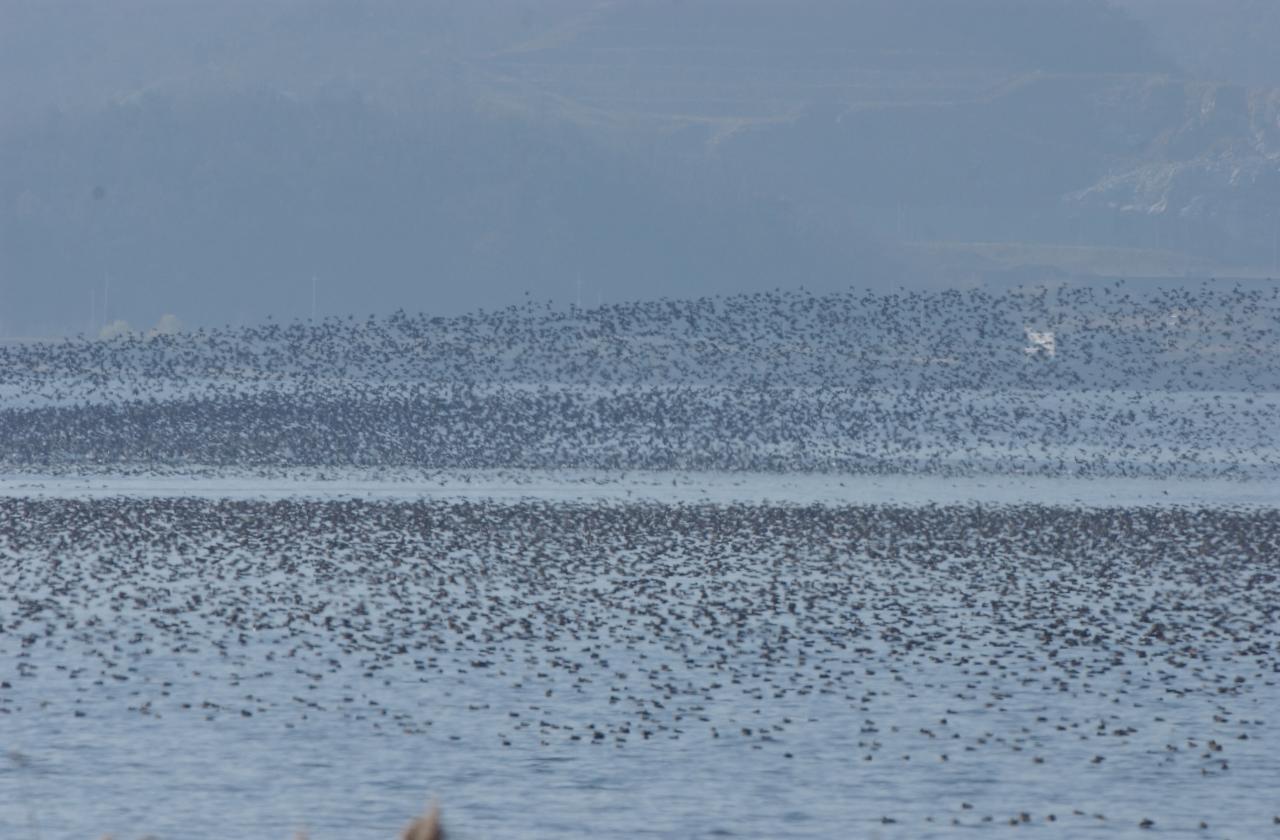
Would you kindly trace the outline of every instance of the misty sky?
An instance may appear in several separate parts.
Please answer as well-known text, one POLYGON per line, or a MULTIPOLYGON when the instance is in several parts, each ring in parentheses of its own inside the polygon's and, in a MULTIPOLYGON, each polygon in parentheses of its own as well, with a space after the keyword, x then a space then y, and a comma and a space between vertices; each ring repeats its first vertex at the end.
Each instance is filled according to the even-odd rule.
POLYGON ((562 305, 772 289, 1002 284, 1112 277, 1274 277, 1280 253, 1280 5, 1256 0, 492 0, 461 2, 63 2, 0 0, 0 337, 97 332, 118 319, 145 330, 166 314, 186 325, 387 312, 400 308, 446 313, 543 299, 562 305))

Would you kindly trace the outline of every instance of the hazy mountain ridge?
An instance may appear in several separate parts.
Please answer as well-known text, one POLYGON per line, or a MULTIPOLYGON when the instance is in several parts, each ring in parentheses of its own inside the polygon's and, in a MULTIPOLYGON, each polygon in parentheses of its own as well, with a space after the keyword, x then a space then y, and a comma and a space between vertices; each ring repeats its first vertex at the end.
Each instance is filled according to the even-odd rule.
POLYGON ((1248 250, 1250 242, 1261 244, 1259 256, 1265 260, 1267 239, 1280 228, 1280 210, 1275 201, 1280 192, 1280 89, 1251 91, 1235 86, 1212 84, 1186 84, 1182 123, 1170 122, 1131 164, 1132 168, 1110 173, 1091 187, 1070 195, 1071 200, 1088 206, 1114 209, 1127 213, 1168 216, 1183 219, 1199 227, 1200 235, 1219 239, 1205 249, 1223 256, 1248 250))
POLYGON ((1196 78, 1254 88, 1274 88, 1280 85, 1280 57, 1274 47, 1280 34, 1280 6, 1268 0, 1113 0, 1115 5, 1136 18, 1150 31, 1154 45, 1167 55, 1174 56, 1190 75, 1196 78))
POLYGON ((41 335, 98 327, 119 317, 142 326, 169 311, 196 325, 309 314, 315 278, 319 314, 424 309, 447 313, 534 296, 590 304, 637 296, 717 294, 782 287, 977 285, 1012 270, 1025 280, 1111 273, 1128 262, 1130 275, 1258 276, 1276 267, 1277 94, 1188 78, 1144 25, 1104 2, 825 2, 539 4, 388 4, 357 10, 284 1, 241 12, 122 4, 115 12, 12 6, 2 95, 14 117, 0 133, 0 334, 41 335), (72 51, 70 62, 32 52, 42 38, 72 51), (1003 243, 1011 256, 995 261, 973 243, 1003 243))
POLYGON ((554 291, 561 301, 582 289, 588 300, 619 298, 631 287, 676 294, 691 274, 701 274, 708 292, 777 284, 779 277, 814 283, 822 264, 858 245, 798 229, 780 208, 741 200, 710 206, 712 198, 660 187, 615 152, 603 148, 575 126, 538 123, 473 108, 397 116, 357 96, 334 96, 311 102, 262 91, 189 101, 158 94, 113 106, 82 122, 54 125, 32 142, 7 147, 17 215, 3 230, 10 275, 25 265, 54 263, 59 299, 49 300, 49 285, 26 284, 6 291, 9 302, 53 316, 73 304, 72 325, 88 307, 88 292, 111 275, 119 313, 157 305, 148 322, 167 309, 199 323, 214 314, 234 318, 258 311, 303 315, 311 306, 311 277, 318 277, 321 312, 384 311, 389 300, 438 311, 460 311, 482 300, 514 301, 526 291, 554 291), (74 189, 74 181, 103 187, 101 197, 74 189), (93 279, 77 290, 76 277, 93 279))

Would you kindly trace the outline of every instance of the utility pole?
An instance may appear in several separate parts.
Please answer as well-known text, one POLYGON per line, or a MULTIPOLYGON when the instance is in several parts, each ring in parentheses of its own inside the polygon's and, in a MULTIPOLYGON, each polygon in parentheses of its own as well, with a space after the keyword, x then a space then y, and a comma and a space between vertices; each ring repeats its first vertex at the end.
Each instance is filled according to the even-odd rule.
POLYGON ((313 322, 316 318, 317 308, 317 278, 313 274, 311 286, 311 319, 313 322))

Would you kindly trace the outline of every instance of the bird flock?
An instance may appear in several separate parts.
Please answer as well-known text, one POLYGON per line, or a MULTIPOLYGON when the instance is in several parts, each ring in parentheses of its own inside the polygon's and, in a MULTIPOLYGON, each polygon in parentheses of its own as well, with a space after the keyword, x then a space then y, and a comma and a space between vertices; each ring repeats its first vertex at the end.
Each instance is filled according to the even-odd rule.
POLYGON ((558 310, 535 304, 450 318, 405 315, 0 347, 0 471, 14 477, 0 500, 0 706, 0 836, 80 836, 108 829, 193 837, 288 835, 276 807, 299 801, 316 817, 306 836, 387 837, 412 803, 370 793, 370 785, 441 795, 450 809, 450 837, 813 836, 948 837, 961 830, 1034 827, 1118 837, 1146 831, 1257 838, 1280 830, 1274 783, 1280 776, 1280 505, 883 503, 645 499, 540 497, 536 480, 502 496, 254 499, 243 493, 41 493, 38 475, 206 475, 308 468, 341 478, 364 471, 577 470, 756 472, 848 475, 1126 477, 1185 482, 1227 478, 1272 487, 1280 464, 1280 300, 1275 287, 1206 286, 1185 289, 1108 286, 813 296, 802 291, 558 310), (140 813, 111 782, 139 778, 164 807, 140 813), (337 746, 342 786, 325 786, 332 758, 306 753, 308 743, 337 746), (358 797, 365 821, 326 807, 358 797), (199 802, 220 802, 216 824, 197 819, 199 802))
POLYGON ((948 797, 861 814, 867 826, 901 825, 909 837, 931 826, 1064 822, 1132 830, 1140 819, 1183 831, 1206 825, 1254 836, 1271 829, 1280 671, 1280 511, 1139 508, 805 506, 212 500, 157 499, 3 499, 1 651, 14 668, 0 686, 0 721, 37 713, 48 718, 172 718, 229 731, 256 719, 281 732, 325 719, 349 729, 420 740, 431 751, 479 747, 514 756, 549 751, 714 750, 721 741, 762 762, 822 761, 854 787, 899 772, 960 781, 1007 762, 1025 779, 968 787, 983 803, 948 797), (1159 778, 1171 796, 1162 813, 1127 814, 1105 791, 1141 778, 1159 778), (1057 806, 1046 806, 1045 786, 1055 786, 1057 806))
POLYGON ((449 318, 409 315, 205 330, 177 334, 13 345, 0 349, 0 464, 11 471, 44 472, 198 467, 273 468, 314 465, 332 468, 693 470, 947 475, 987 473, 1089 476, 1273 477, 1280 465, 1280 289, 1205 286, 1198 289, 1130 290, 1122 286, 883 294, 778 292, 725 298, 626 304, 562 312, 531 305, 449 318), (1031 336, 1053 335, 1052 357, 1031 336))

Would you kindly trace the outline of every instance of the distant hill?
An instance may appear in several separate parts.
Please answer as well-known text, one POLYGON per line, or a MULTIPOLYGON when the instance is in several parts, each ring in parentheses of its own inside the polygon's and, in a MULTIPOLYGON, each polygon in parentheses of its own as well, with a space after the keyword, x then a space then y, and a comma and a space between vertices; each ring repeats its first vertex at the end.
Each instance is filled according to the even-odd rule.
POLYGON ((579 127, 463 108, 400 116, 356 95, 300 100, 267 91, 191 96, 150 93, 80 117, 54 120, 35 135, 5 147, 3 161, 12 200, 1 240, 8 276, 40 278, 5 290, 11 306, 81 328, 95 293, 100 306, 105 281, 115 301, 107 318, 141 311, 144 325, 171 311, 190 324, 238 320, 265 313, 296 317, 310 313, 314 276, 320 314, 386 312, 400 306, 446 312, 533 296, 591 303, 685 291, 723 293, 792 284, 826 285, 841 260, 875 272, 892 269, 873 244, 801 228, 784 204, 699 194, 646 178, 644 169, 585 135, 579 127))
POLYGON ((1116 6, 1131 15, 1150 31, 1154 44, 1164 53, 1171 56, 1195 78, 1257 88, 1280 88, 1280 52, 1275 47, 1280 41, 1280 5, 1270 0, 1113 0, 1116 6))
POLYGON ((94 331, 117 317, 143 327, 169 312, 191 325, 310 314, 314 277, 317 313, 388 312, 400 306, 447 313, 532 298, 571 303, 771 289, 962 285, 1108 274, 1261 276, 1277 268, 1277 93, 1193 78, 1134 0, 1120 6, 1097 0, 767 0, 679 2, 390 2, 367 6, 302 2, 193 6, 126 0, 118 4, 7 4, 0 9, 0 335, 94 331))

